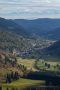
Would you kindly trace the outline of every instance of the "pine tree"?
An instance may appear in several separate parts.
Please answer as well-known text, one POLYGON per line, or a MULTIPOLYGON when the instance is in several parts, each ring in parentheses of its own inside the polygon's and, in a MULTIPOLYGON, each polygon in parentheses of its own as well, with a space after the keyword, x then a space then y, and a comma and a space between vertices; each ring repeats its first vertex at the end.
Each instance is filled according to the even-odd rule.
POLYGON ((7 74, 6 81, 6 83, 11 83, 11 75, 9 74, 7 74))

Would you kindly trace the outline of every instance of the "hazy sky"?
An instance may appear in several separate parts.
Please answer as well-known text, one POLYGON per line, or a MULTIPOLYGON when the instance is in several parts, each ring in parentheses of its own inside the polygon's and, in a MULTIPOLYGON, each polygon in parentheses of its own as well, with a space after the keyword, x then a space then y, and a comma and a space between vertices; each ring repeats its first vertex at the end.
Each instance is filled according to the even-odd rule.
POLYGON ((43 18, 60 18, 60 0, 0 0, 0 17, 9 18, 14 18, 12 19, 17 18, 23 19, 21 18, 26 19, 43 18))

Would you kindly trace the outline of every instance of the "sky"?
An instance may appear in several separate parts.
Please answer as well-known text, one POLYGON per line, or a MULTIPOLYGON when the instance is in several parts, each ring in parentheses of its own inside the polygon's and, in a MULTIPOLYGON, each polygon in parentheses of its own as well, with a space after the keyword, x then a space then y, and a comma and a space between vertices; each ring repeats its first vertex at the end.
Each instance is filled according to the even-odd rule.
POLYGON ((60 0, 0 0, 0 17, 6 18, 9 19, 29 19, 44 18, 60 18, 60 0))

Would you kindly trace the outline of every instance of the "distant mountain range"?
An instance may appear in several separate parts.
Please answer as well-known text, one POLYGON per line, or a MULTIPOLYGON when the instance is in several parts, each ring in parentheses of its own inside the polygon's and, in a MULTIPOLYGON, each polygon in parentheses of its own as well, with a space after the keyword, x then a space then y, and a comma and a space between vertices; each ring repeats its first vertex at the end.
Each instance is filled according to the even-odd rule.
POLYGON ((59 36, 60 32, 60 19, 54 19, 42 18, 42 19, 28 20, 19 19, 13 20, 14 22, 20 25, 25 28, 25 30, 29 32, 31 35, 36 34, 34 35, 38 35, 45 38, 52 39, 56 39, 54 40, 58 39, 56 40, 60 39, 60 34, 59 36))
POLYGON ((50 19, 46 18, 40 19, 30 20, 26 20, 20 19, 10 20, 2 18, 0 18, 0 30, 4 31, 8 31, 13 32, 20 35, 27 37, 33 35, 36 37, 39 36, 37 37, 41 37, 51 39, 59 40, 60 38, 60 19, 50 19))

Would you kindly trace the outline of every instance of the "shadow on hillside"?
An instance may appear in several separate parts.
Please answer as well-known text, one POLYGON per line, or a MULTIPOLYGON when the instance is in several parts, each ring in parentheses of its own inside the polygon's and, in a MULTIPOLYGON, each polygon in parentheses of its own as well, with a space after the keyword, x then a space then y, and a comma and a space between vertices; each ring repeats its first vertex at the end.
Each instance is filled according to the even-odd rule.
POLYGON ((46 75, 42 74, 38 73, 40 72, 33 72, 29 73, 26 77, 23 77, 28 79, 35 80, 40 80, 45 81, 45 85, 47 86, 51 85, 54 86, 52 85, 56 86, 60 86, 60 77, 59 77, 55 75, 44 74, 46 75))

